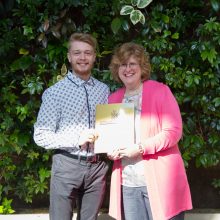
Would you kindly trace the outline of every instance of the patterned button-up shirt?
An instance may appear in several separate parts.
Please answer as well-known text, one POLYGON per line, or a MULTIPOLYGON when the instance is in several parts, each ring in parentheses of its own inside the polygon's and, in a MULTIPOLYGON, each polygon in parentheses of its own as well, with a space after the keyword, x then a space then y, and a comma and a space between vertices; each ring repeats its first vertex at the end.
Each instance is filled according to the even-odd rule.
POLYGON ((34 126, 34 139, 37 145, 41 146, 47 149, 62 149, 70 152, 74 154, 90 155, 94 154, 92 149, 88 152, 84 151, 80 151, 78 144, 80 133, 85 129, 90 128, 94 128, 95 124, 95 109, 97 104, 102 104, 107 103, 109 92, 109 87, 91 76, 88 81, 82 80, 73 73, 69 71, 65 78, 44 91, 42 98, 42 103, 38 114, 37 121, 34 126))

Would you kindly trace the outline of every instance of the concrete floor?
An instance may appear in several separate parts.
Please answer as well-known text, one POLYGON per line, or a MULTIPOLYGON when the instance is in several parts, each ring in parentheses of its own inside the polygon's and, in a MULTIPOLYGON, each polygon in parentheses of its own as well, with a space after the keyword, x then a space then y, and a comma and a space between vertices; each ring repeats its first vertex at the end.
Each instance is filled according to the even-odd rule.
MULTIPOLYGON (((49 220, 49 216, 46 212, 46 214, 20 214, 4 215, 0 215, 0 220, 49 220)), ((220 220, 220 212, 218 213, 186 213, 185 220, 220 220)), ((98 218, 98 220, 114 220, 106 214, 100 214, 98 218)), ((76 214, 74 214, 73 220, 76 220, 76 214)))

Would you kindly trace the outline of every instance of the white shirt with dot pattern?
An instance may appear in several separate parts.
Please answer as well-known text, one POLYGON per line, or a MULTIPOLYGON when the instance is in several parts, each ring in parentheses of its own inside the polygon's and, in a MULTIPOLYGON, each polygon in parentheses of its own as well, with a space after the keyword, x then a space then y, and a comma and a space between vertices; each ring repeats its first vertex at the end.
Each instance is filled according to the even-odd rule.
POLYGON ((75 74, 68 70, 67 76, 63 79, 47 89, 45 91, 42 96, 42 102, 34 128, 34 139, 36 144, 47 149, 62 149, 74 154, 80 154, 89 156, 94 154, 93 148, 88 151, 80 151, 78 144, 80 133, 85 129, 90 128, 94 128, 95 124, 95 109, 97 104, 104 104, 108 102, 109 89, 107 85, 92 77, 87 81, 82 80, 75 74))

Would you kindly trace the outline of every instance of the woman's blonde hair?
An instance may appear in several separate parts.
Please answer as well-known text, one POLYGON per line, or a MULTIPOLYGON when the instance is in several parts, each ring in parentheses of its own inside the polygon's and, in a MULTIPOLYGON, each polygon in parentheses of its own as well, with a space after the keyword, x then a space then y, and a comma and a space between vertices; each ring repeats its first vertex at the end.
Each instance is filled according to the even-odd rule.
POLYGON ((111 72, 113 79, 117 81, 122 83, 118 75, 118 71, 121 64, 126 63, 130 57, 134 57, 138 61, 141 68, 141 78, 142 82, 150 78, 151 67, 149 59, 149 57, 145 51, 144 47, 138 44, 131 42, 127 42, 129 43, 125 43, 115 49, 115 50, 110 63, 109 68, 111 72))

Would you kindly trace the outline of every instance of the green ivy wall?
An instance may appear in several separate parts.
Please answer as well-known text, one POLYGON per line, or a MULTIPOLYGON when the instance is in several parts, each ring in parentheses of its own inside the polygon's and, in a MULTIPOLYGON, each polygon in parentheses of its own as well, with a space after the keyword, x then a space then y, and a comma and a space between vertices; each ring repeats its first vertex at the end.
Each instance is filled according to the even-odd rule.
POLYGON ((97 62, 93 73, 95 77, 108 84, 113 92, 119 85, 112 81, 108 67, 112 52, 115 46, 123 42, 134 41, 142 44, 150 55, 152 66, 152 78, 164 82, 170 86, 178 101, 182 114, 184 125, 184 131, 180 146, 193 192, 193 200, 195 205, 199 207, 198 196, 196 189, 200 180, 209 180, 206 184, 208 188, 200 188, 205 198, 206 192, 208 202, 210 193, 216 195, 214 204, 207 202, 207 206, 201 208, 215 208, 219 202, 220 177, 219 173, 220 145, 220 16, 220 2, 216 0, 171 0, 167 1, 159 0, 150 1, 144 0, 61 0, 2 0, 0 4, 0 213, 12 213, 18 203, 27 205, 48 197, 48 186, 50 175, 51 153, 35 145, 32 138, 34 124, 40 104, 42 92, 47 88, 65 75, 67 66, 66 51, 67 53, 66 43, 71 33, 80 31, 92 33, 98 40, 99 44, 97 62))

